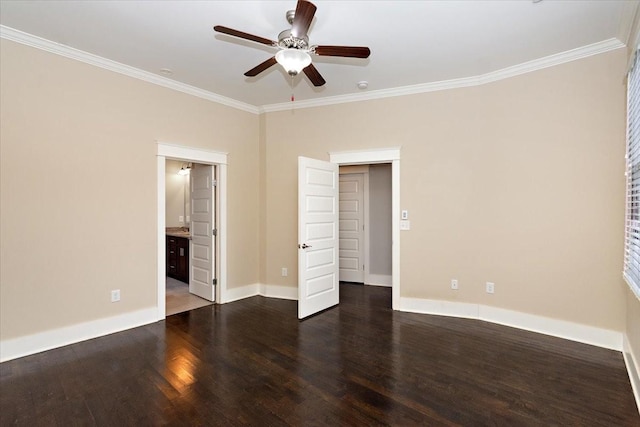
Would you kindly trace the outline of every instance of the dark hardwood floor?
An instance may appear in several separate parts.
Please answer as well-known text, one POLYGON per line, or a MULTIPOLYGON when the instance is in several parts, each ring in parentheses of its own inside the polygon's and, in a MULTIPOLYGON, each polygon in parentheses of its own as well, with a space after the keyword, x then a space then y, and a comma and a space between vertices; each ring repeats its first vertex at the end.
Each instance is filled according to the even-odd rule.
POLYGON ((49 426, 99 425, 106 426, 196 425, 313 426, 343 425, 366 426, 385 425, 544 426, 640 426, 640 419, 621 353, 479 321, 395 312, 390 309, 390 288, 341 285, 341 305, 301 322, 296 319, 296 302, 255 297, 221 306, 211 306, 172 316, 165 321, 0 364, 0 424, 4 425, 49 426))

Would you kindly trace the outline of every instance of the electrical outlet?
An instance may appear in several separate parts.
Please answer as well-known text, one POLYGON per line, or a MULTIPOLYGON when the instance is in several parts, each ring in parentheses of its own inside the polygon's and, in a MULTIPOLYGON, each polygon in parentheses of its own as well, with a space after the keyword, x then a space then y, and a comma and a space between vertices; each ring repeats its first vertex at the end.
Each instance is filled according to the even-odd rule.
POLYGON ((402 210, 401 213, 401 219, 404 220, 408 220, 409 218, 408 210, 402 210))
POLYGON ((494 294, 494 283, 490 282, 486 282, 486 292, 490 294, 494 294))
POLYGON ((120 290, 118 289, 116 290, 112 290, 111 293, 111 302, 116 302, 120 301, 120 290))
POLYGON ((288 269, 284 267, 283 266, 281 273, 282 276, 284 277, 288 276, 288 269))
POLYGON ((458 281, 456 279, 452 279, 451 282, 451 289, 456 290, 458 289, 458 281))
POLYGON ((179 222, 184 222, 184 217, 183 216, 179 216, 179 222))

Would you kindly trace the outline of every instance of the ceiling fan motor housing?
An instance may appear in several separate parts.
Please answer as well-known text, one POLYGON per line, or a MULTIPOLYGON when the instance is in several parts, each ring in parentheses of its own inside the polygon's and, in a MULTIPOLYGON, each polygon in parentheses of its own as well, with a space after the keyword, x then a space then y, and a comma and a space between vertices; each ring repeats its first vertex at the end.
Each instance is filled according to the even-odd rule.
POLYGON ((290 48, 308 50, 309 46, 309 41, 307 36, 301 38, 293 36, 291 28, 281 32, 278 37, 278 46, 284 49, 288 49, 290 48))

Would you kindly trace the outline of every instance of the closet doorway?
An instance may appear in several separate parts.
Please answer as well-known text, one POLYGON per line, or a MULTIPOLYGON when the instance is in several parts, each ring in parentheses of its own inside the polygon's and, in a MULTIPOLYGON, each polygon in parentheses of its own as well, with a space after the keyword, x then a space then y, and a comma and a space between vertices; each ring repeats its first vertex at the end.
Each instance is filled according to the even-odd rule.
POLYGON ((341 166, 339 170, 340 177, 339 194, 339 271, 340 281, 392 287, 392 163, 381 163, 368 165, 341 166))

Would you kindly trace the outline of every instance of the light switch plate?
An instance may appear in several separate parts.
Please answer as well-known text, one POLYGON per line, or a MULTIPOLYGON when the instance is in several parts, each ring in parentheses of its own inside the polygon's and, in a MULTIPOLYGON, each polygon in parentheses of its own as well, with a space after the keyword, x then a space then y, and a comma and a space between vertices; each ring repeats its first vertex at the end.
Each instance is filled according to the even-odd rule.
POLYGON ((410 221, 408 220, 401 220, 400 223, 400 230, 410 230, 410 221))
POLYGON ((184 222, 184 217, 183 216, 179 216, 179 222, 184 222))

